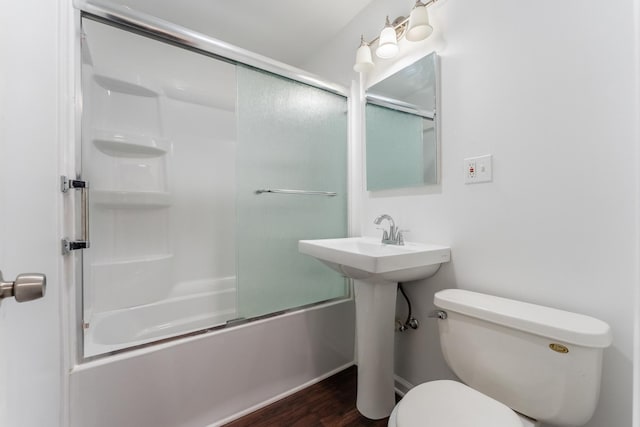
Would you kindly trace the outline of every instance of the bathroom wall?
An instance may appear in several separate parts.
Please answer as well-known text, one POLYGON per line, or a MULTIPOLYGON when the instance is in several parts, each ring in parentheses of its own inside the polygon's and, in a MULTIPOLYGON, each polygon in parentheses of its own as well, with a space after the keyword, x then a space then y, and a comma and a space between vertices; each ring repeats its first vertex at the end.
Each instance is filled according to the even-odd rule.
POLYGON ((236 119, 233 104, 229 110, 167 98, 163 106, 165 110, 165 132, 173 143, 170 170, 171 177, 170 190, 175 196, 175 208, 169 224, 175 262, 175 272, 180 276, 173 279, 178 283, 201 280, 205 278, 231 278, 234 282, 235 272, 235 205, 236 173, 235 167, 236 119))
POLYGON ((6 280, 14 280, 17 274, 31 272, 46 273, 48 285, 44 299, 19 304, 11 298, 0 302, 0 425, 21 427, 60 426, 62 414, 60 397, 65 383, 62 373, 61 308, 60 299, 64 283, 59 279, 60 241, 58 212, 61 204, 59 185, 59 159, 61 152, 57 140, 66 138, 64 122, 58 116, 68 105, 68 111, 73 111, 72 101, 61 94, 67 79, 59 73, 58 62, 64 55, 64 41, 67 33, 60 31, 59 22, 66 19, 70 5, 42 0, 3 3, 0 15, 0 51, 3 57, 0 73, 0 207, 0 268, 6 280))
MULTIPOLYGON (((412 56, 436 49, 441 57, 442 85, 442 183, 433 187, 372 193, 361 190, 363 235, 378 235, 371 220, 380 213, 390 213, 401 227, 410 229, 406 239, 447 244, 452 247, 452 261, 430 280, 405 284, 421 328, 398 335, 396 348, 396 375, 412 384, 451 376, 440 355, 436 325, 425 316, 432 308, 433 292, 450 287, 470 289, 584 313, 606 320, 613 328, 614 344, 605 353, 601 400, 589 426, 630 426, 632 414, 633 329, 635 291, 638 285, 637 174, 637 109, 636 16, 632 2, 534 2, 442 0, 429 9, 436 32, 430 40, 413 49, 412 56), (463 184, 463 158, 492 153, 495 178, 492 183, 471 185, 463 184)), ((380 28, 386 15, 406 14, 412 2, 377 0, 304 67, 323 76, 348 81, 357 77, 351 70, 360 32, 371 40, 380 28)), ((369 81, 373 81, 393 69, 393 61, 380 62, 369 81)), ((398 301, 399 314, 404 314, 404 304, 398 301)))

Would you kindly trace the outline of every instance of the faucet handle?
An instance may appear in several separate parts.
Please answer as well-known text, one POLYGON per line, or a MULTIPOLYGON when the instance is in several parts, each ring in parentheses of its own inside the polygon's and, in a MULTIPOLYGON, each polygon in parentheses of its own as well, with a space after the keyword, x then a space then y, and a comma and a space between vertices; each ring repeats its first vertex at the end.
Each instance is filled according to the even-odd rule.
POLYGON ((381 230, 383 232, 382 237, 382 241, 390 240, 389 239, 389 234, 387 230, 381 227, 376 227, 377 230, 381 230))
POLYGON ((398 245, 404 245, 404 237, 403 233, 407 232, 411 232, 410 231, 409 229, 399 229, 397 232, 397 239, 398 245))

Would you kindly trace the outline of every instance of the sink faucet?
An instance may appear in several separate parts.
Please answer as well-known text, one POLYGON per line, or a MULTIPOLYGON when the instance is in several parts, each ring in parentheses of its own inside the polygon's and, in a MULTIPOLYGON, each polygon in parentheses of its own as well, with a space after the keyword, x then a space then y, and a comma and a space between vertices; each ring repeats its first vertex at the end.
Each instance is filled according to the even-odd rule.
POLYGON ((382 238, 381 243, 385 244, 400 245, 404 245, 404 241, 403 237, 402 232, 397 229, 395 223, 393 219, 389 214, 383 214, 374 219, 374 224, 380 225, 383 220, 387 220, 389 223, 389 231, 384 230, 382 238))

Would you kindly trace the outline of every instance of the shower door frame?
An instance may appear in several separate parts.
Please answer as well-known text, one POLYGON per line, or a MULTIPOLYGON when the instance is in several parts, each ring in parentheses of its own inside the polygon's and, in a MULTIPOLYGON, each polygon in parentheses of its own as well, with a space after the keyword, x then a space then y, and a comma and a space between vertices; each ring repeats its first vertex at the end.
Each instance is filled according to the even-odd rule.
MULTIPOLYGON (((245 65, 344 97, 347 105, 347 235, 352 236, 353 230, 357 229, 353 195, 358 179, 351 174, 351 166, 357 153, 353 149, 353 142, 360 131, 354 124, 353 91, 305 71, 274 60, 152 16, 114 5, 95 4, 88 0, 75 0, 74 5, 77 10, 76 21, 79 36, 76 41, 75 75, 74 84, 76 96, 75 128, 76 134, 73 143, 73 151, 75 179, 82 179, 82 140, 81 127, 83 116, 82 100, 83 95, 82 84, 81 28, 83 19, 90 19, 116 28, 163 42, 184 49, 230 63, 245 65)), ((286 309, 260 316, 244 319, 232 319, 221 325, 216 325, 193 332, 181 333, 144 344, 132 346, 89 357, 84 356, 84 335, 83 266, 83 254, 82 250, 70 252, 69 256, 72 266, 70 275, 75 285, 75 321, 71 322, 72 349, 72 353, 76 363, 90 362, 137 349, 239 325, 291 312, 330 305, 353 300, 352 281, 349 280, 346 296, 286 309)), ((76 223, 74 197, 66 203, 65 212, 75 212, 66 219, 67 234, 74 234, 77 227, 72 225, 76 223)))

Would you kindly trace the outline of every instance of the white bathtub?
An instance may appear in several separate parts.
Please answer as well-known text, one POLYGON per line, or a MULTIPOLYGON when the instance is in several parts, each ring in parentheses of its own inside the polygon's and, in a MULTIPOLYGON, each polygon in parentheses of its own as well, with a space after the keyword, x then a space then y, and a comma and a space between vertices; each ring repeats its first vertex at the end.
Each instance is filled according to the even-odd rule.
POLYGON ((354 348, 354 306, 352 300, 341 300, 256 321, 152 345, 90 361, 74 366, 70 378, 70 427, 147 427, 212 427, 221 426, 241 416, 274 402, 353 364, 354 348))
POLYGON ((200 280, 180 283, 173 286, 169 295, 166 299, 157 302, 93 314, 90 321, 84 328, 85 356, 92 356, 164 339, 172 336, 185 334, 223 324, 227 321, 236 317, 236 277, 224 277, 224 278, 200 280))

